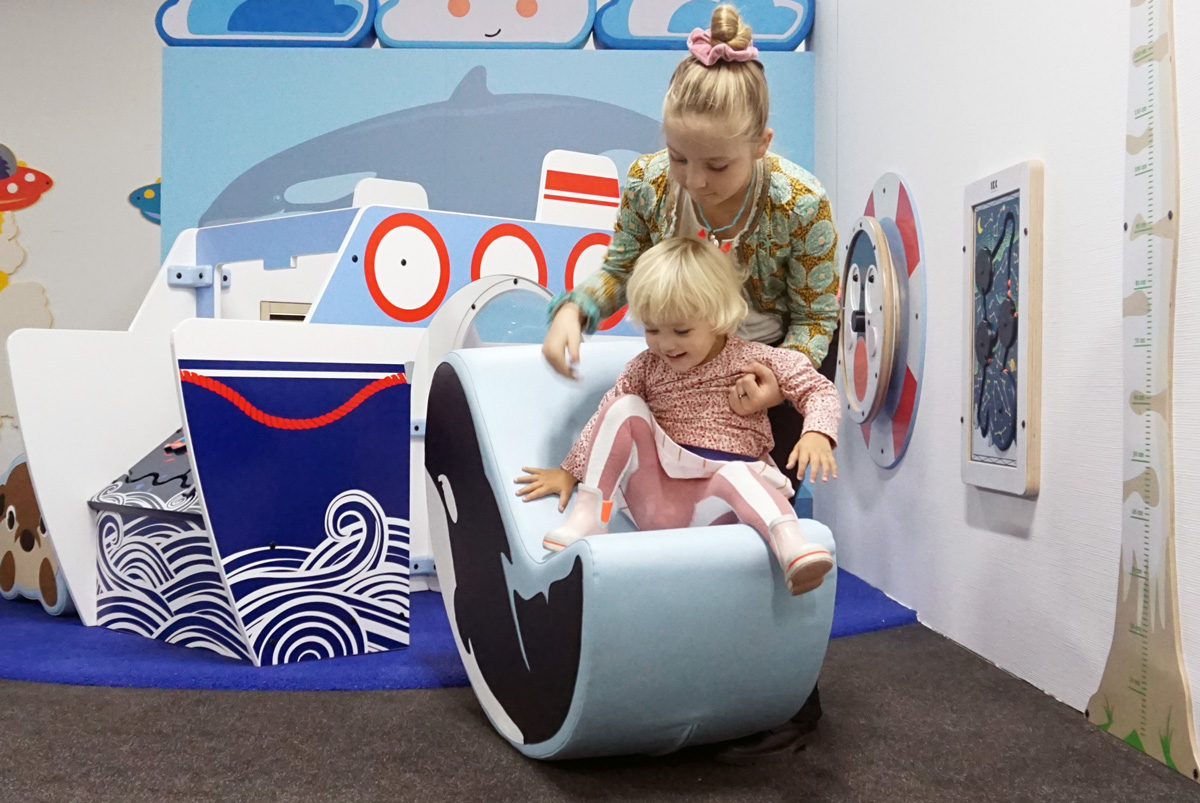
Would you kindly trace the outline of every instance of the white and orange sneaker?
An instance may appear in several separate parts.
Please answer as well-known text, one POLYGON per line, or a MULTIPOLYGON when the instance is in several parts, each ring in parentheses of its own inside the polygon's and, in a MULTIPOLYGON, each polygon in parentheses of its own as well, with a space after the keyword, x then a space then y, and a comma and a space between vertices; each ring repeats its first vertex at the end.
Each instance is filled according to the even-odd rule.
POLYGON ((799 595, 815 589, 821 585, 825 576, 835 565, 829 550, 820 545, 807 542, 803 535, 797 518, 793 516, 783 516, 769 524, 770 544, 779 562, 791 595, 799 595))
POLYGON ((607 533, 613 505, 612 500, 604 500, 601 490, 579 483, 574 503, 564 522, 547 533, 543 540, 544 547, 551 551, 560 551, 583 537, 607 533))

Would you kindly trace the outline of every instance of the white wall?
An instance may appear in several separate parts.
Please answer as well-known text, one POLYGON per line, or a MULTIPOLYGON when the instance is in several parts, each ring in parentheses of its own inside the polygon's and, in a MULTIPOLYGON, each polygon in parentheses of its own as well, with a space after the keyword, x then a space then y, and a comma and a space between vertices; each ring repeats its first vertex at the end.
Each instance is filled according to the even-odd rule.
MULTIPOLYGON (((153 21, 161 0, 1 0, 0 31, 7 46, 0 48, 0 79, 3 83, 0 140, 28 165, 49 174, 56 184, 33 207, 15 212, 21 245, 27 253, 24 265, 12 276, 12 282, 36 282, 44 286, 56 328, 126 329, 159 266, 159 227, 145 220, 126 199, 132 190, 155 181, 160 176, 161 47, 153 21)), ((19 435, 7 427, 0 430, 0 473, 20 450, 19 435)), ((0 343, 0 370, 9 370, 0 343)))
MULTIPOLYGON (((1121 431, 1122 217, 1129 9, 1127 0, 1014 0, 1001 4, 941 0, 898 4, 889 0, 824 0, 817 23, 824 35, 835 21, 834 36, 816 38, 818 98, 835 97, 818 118, 818 142, 833 137, 837 145, 818 149, 818 174, 828 180, 841 232, 853 225, 878 175, 897 170, 913 189, 924 236, 928 291, 928 335, 922 395, 913 441, 899 468, 886 473, 869 460, 856 430, 844 429, 838 492, 820 510, 836 530, 841 564, 917 611, 923 622, 1080 710, 1099 684, 1112 635, 1117 584, 1123 473, 1121 431), (960 480, 961 369, 964 364, 962 210, 964 185, 1031 157, 1045 165, 1045 230, 1043 306, 1042 491, 1033 501, 966 487, 960 480)), ((1194 693, 1200 691, 1200 387, 1200 98, 1200 9, 1194 3, 1176 2, 1184 170, 1175 375, 1178 547, 1184 644, 1194 693)))

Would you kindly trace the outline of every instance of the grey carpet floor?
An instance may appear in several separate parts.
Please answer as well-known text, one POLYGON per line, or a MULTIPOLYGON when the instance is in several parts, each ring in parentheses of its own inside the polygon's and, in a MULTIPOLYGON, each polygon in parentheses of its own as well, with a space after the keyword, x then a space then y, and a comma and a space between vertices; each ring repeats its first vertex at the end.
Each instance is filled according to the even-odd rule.
POLYGON ((318 801, 784 801, 927 802, 948 801, 1155 802, 1200 800, 1199 786, 1087 724, 1083 716, 919 625, 832 641, 820 686, 825 713, 817 742, 783 763, 747 768, 719 766, 705 749, 694 749, 663 758, 631 758, 548 763, 528 761, 495 735, 468 689, 379 692, 210 692, 92 688, 0 681, 0 801, 318 801))

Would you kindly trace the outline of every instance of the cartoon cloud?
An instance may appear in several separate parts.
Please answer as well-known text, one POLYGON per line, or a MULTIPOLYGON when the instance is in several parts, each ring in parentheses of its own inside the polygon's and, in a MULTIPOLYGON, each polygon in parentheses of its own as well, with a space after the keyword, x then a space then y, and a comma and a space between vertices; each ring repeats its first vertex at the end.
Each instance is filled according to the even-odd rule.
POLYGON ((168 0, 159 9, 156 21, 161 38, 171 45, 282 46, 323 46, 346 47, 364 44, 372 35, 378 0, 168 0))
MULTIPOLYGON (((694 28, 709 28, 712 14, 718 3, 714 0, 614 0, 599 11, 596 18, 595 31, 598 44, 603 47, 618 49, 682 49, 686 47, 686 38, 694 28)), ((744 21, 753 28, 755 45, 762 50, 795 50, 811 31, 813 19, 813 0, 739 0, 736 4, 744 21)))
POLYGON ((595 0, 442 0, 384 0, 377 17, 376 30, 382 44, 393 47, 516 47, 567 48, 583 46, 592 28, 596 6, 595 0))
MULTIPOLYGON (((0 274, 0 340, 3 344, 14 331, 25 328, 51 328, 53 320, 44 288, 39 284, 32 282, 22 282, 9 284, 7 274, 0 274)), ((0 350, 0 417, 16 417, 16 411, 11 378, 6 354, 0 350)))
POLYGON ((0 213, 0 290, 8 284, 8 275, 12 274, 22 263, 25 257, 25 252, 18 242, 17 237, 19 231, 12 212, 5 211, 0 213))

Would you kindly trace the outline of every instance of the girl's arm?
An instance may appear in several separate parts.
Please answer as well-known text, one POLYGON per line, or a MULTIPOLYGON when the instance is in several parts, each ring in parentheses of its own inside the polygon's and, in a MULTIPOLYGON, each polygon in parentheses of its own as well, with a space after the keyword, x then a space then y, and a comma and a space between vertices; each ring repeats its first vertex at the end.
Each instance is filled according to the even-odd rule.
POLYGON ((814 366, 820 366, 825 358, 834 332, 838 324, 839 310, 838 293, 840 280, 837 265, 837 234, 833 224, 830 204, 822 189, 814 214, 811 206, 799 206, 791 212, 792 230, 787 282, 790 317, 789 327, 781 347, 806 354, 814 366))
POLYGON ((783 397, 791 402, 804 417, 803 434, 818 432, 826 436, 832 445, 836 446, 840 419, 841 402, 834 384, 818 372, 806 356, 796 351, 779 348, 764 347, 765 354, 758 360, 774 371, 783 397))
POLYGON ((594 333, 599 324, 626 304, 625 285, 640 254, 651 246, 650 218, 657 203, 655 187, 646 180, 646 169, 654 155, 646 155, 636 160, 629 170, 612 239, 602 266, 581 285, 571 291, 560 294, 551 301, 549 311, 551 321, 562 304, 573 303, 578 307, 583 318, 582 326, 587 333, 594 333))

